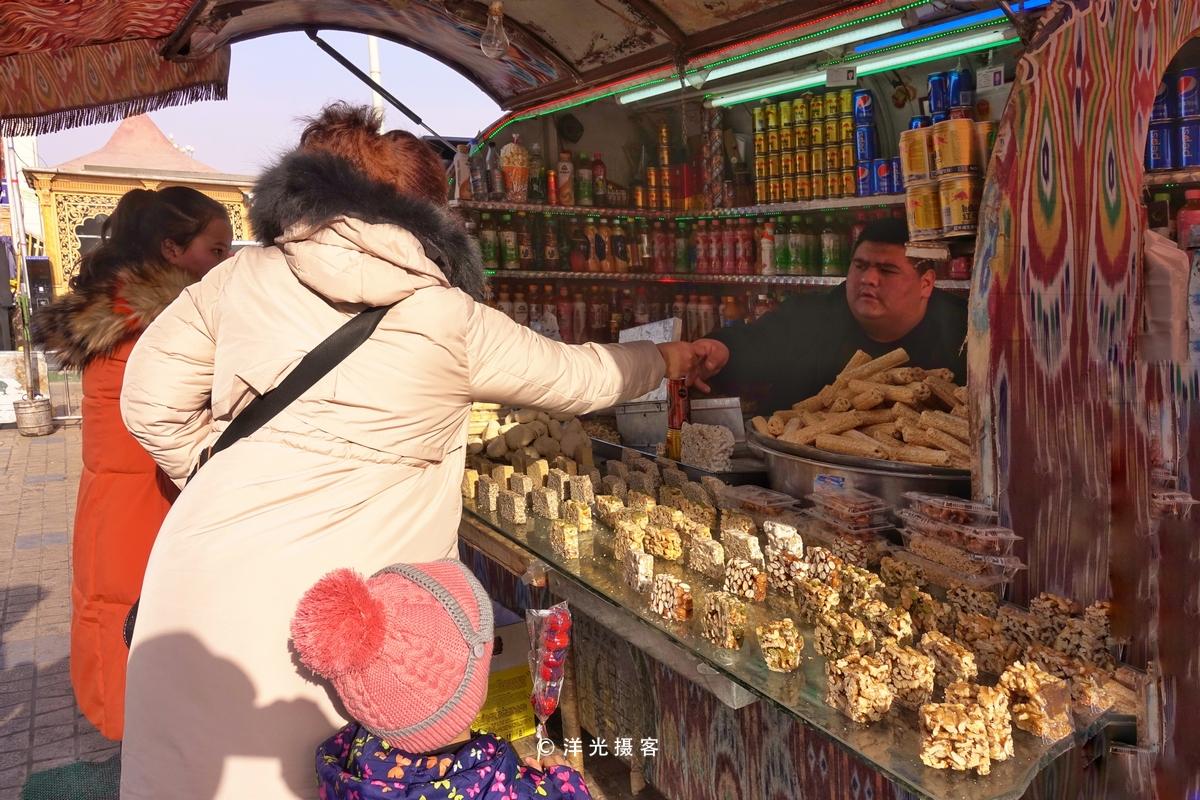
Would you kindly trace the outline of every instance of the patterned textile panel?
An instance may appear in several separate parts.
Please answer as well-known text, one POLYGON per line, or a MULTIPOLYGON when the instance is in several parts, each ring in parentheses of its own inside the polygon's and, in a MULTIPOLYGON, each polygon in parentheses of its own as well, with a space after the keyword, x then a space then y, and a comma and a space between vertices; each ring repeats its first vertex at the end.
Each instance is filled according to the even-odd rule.
POLYGON ((1200 25, 1200 3, 1182 0, 1059 0, 1047 11, 1019 70, 1000 128, 984 194, 972 287, 968 358, 976 443, 976 493, 997 502, 1006 520, 1025 537, 1020 551, 1030 568, 1013 587, 1019 602, 1043 590, 1065 593, 1085 603, 1112 596, 1116 629, 1133 637, 1126 657, 1137 665, 1157 660, 1170 680, 1165 754, 1157 766, 1158 797, 1180 799, 1200 790, 1200 742, 1171 721, 1200 700, 1200 628, 1195 625, 1197 558, 1200 519, 1151 519, 1149 477, 1158 434, 1160 404, 1175 410, 1181 433, 1180 487, 1196 493, 1200 475, 1196 444, 1200 409, 1193 372, 1138 362, 1135 345, 1141 309, 1143 153, 1154 94, 1172 57, 1200 25))
POLYGON ((189 0, 22 0, 18 2, 0 2, 0 58, 17 53, 60 50, 88 44, 136 39, 153 39, 170 35, 192 4, 189 0))

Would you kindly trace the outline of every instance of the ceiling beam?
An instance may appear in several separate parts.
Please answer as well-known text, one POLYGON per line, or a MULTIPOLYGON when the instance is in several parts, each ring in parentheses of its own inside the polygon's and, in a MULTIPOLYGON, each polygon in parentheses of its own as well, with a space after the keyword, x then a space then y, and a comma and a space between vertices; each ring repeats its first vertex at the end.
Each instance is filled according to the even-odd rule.
POLYGON ((623 0, 626 5, 646 19, 667 37, 678 50, 685 50, 687 43, 687 35, 674 21, 674 20, 654 4, 653 0, 623 0))

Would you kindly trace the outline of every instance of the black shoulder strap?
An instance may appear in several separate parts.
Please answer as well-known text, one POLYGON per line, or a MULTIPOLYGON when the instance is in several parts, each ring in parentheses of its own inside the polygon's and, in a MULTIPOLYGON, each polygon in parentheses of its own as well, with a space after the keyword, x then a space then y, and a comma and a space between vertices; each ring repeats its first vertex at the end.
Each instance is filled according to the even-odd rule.
POLYGON ((253 399, 219 436, 216 442, 202 453, 188 480, 214 455, 243 438, 252 434, 292 403, 353 352, 370 337, 383 317, 394 306, 390 305, 364 310, 349 320, 302 358, 295 368, 274 388, 253 399))

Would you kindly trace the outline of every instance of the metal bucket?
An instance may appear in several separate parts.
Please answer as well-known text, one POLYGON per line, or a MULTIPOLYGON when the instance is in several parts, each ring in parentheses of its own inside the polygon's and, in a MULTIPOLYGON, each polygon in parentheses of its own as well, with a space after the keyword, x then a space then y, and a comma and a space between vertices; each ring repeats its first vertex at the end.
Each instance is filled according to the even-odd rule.
POLYGON ((762 437, 747 430, 747 446, 767 461, 770 488, 801 498, 812 493, 815 481, 857 489, 879 497, 893 506, 902 504, 903 493, 911 491, 945 494, 969 498, 971 489, 970 474, 965 471, 879 461, 825 453, 809 448, 790 447, 794 452, 786 452, 766 444, 762 437), (819 459, 800 451, 821 452, 819 459))
POLYGON ((53 433, 55 428, 53 421, 51 404, 49 398, 39 398, 35 399, 18 400, 13 403, 16 425, 19 433, 24 436, 41 436, 53 433))

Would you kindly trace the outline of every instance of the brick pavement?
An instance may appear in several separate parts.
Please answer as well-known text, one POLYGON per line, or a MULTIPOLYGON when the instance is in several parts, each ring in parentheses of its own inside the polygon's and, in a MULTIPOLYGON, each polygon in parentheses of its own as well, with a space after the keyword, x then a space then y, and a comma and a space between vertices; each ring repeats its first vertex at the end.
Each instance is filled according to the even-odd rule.
POLYGON ((28 774, 81 760, 101 761, 118 752, 118 745, 102 737, 76 709, 69 680, 70 538, 80 466, 80 432, 78 426, 67 426, 46 437, 20 437, 13 428, 0 430, 0 598, 0 798, 16 797, 28 774))

